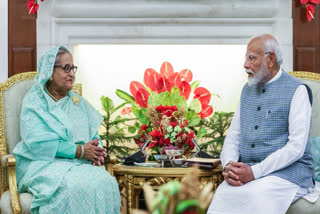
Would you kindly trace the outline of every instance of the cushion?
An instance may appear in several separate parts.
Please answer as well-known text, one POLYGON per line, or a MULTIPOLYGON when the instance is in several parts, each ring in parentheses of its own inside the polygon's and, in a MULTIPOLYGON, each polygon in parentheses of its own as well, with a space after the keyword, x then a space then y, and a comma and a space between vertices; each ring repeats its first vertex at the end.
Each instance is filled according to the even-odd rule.
POLYGON ((320 136, 319 129, 320 131, 320 82, 315 80, 302 79, 302 81, 310 87, 312 91, 313 96, 312 113, 312 122, 310 130, 310 135, 311 137, 315 137, 320 136))
MULTIPOLYGON (((29 193, 22 193, 20 194, 19 195, 20 201, 22 214, 30 214, 30 210, 32 201, 33 195, 29 193)), ((12 214, 11 206, 10 201, 10 195, 9 191, 6 191, 1 197, 0 203, 0 207, 2 214, 12 214)))
POLYGON ((320 137, 311 137, 310 140, 311 148, 311 152, 313 157, 315 168, 315 180, 319 182, 320 182, 320 137))
POLYGON ((8 153, 11 154, 16 144, 21 141, 20 132, 20 119, 21 107, 23 99, 28 90, 33 86, 34 80, 32 79, 28 79, 26 80, 17 82, 7 90, 3 91, 3 110, 5 121, 5 136, 7 144, 8 153))
POLYGON ((292 204, 286 213, 287 214, 319 214, 320 212, 320 196, 317 201, 314 203, 312 203, 308 201, 303 198, 298 199, 297 201, 292 204))

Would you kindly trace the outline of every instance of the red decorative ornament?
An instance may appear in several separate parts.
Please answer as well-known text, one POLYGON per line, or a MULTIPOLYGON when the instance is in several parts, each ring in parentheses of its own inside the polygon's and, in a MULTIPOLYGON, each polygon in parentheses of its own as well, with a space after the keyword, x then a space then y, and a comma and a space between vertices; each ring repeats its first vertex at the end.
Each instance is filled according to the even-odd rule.
POLYGON ((35 1, 33 0, 29 0, 28 4, 27 5, 29 14, 33 14, 36 13, 39 7, 39 6, 36 0, 35 1))
POLYGON ((320 2, 320 0, 310 0, 310 3, 317 4, 319 4, 320 2))
POLYGON ((312 4, 308 4, 306 5, 307 11, 306 13, 307 19, 309 22, 313 19, 314 19, 314 15, 313 17, 314 13, 315 10, 314 7, 312 4))
POLYGON ((320 0, 300 0, 300 3, 306 7, 306 16, 309 23, 312 19, 314 19, 314 14, 315 10, 314 6, 320 3, 320 0))

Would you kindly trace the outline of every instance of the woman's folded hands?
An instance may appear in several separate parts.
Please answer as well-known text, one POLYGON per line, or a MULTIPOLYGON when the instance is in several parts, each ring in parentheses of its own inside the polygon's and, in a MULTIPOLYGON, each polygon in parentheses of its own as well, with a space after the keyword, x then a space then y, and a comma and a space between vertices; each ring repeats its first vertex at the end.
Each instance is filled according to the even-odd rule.
POLYGON ((99 138, 95 138, 97 139, 92 140, 87 143, 83 145, 84 149, 84 153, 83 158, 84 158, 92 162, 93 165, 97 165, 101 166, 102 162, 103 164, 105 160, 104 160, 107 155, 106 151, 108 151, 104 148, 98 147, 99 143, 99 138))

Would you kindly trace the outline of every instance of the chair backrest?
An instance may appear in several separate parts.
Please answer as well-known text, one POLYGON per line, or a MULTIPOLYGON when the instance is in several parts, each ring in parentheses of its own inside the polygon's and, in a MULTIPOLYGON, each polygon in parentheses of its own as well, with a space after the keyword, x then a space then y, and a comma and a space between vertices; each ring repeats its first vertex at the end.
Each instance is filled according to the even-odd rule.
MULTIPOLYGON (((0 150, 2 154, 11 154, 16 144, 21 141, 20 132, 20 119, 21 107, 24 96, 34 83, 34 78, 37 74, 37 72, 25 72, 13 76, 9 78, 4 83, 0 83, 0 150)), ((82 94, 82 87, 79 83, 73 85, 73 90, 80 95, 82 94)))
POLYGON ((318 73, 307 72, 297 71, 293 71, 295 72, 290 72, 288 73, 300 79, 311 88, 313 96, 312 113, 312 122, 310 132, 310 137, 313 137, 320 136, 320 74, 318 73))

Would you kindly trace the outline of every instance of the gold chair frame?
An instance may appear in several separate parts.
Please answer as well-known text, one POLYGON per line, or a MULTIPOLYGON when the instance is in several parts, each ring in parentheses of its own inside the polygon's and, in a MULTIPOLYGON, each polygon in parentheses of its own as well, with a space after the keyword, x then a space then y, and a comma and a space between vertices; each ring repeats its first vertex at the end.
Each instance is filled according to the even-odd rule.
POLYGON ((303 71, 292 71, 294 72, 290 72, 288 73, 300 79, 304 79, 313 80, 320 81, 320 74, 318 73, 309 72, 303 71))
MULTIPOLYGON (((3 193, 9 189, 10 195, 10 201, 13 214, 21 214, 21 209, 19 196, 17 188, 16 175, 15 167, 16 163, 15 157, 8 157, 4 166, 1 166, 0 173, 0 198, 3 193)), ((3 106, 3 91, 5 91, 15 84, 21 81, 29 79, 33 79, 37 74, 37 72, 25 72, 23 73, 17 74, 7 79, 4 83, 0 83, 0 161, 4 156, 8 155, 7 145, 6 141, 5 132, 5 128, 3 106)), ((72 90, 82 96, 82 84, 78 83, 75 83, 72 90)))

